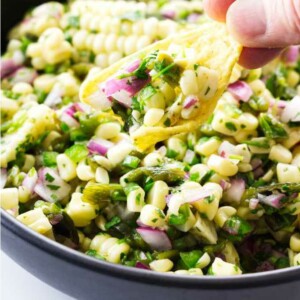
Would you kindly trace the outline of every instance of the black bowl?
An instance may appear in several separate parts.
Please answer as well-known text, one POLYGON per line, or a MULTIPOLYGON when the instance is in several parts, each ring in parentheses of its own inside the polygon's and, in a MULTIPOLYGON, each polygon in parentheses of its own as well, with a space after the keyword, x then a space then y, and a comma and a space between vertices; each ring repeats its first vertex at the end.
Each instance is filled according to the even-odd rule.
POLYGON ((222 299, 239 300, 264 299, 281 300, 285 298, 291 300, 299 299, 300 285, 300 268, 296 267, 274 271, 230 277, 215 277, 205 276, 201 277, 183 276, 175 276, 171 274, 163 274, 112 264, 95 259, 56 243, 24 226, 3 210, 1 214, 2 234, 2 247, 5 253, 35 276, 56 288, 78 299, 136 300, 151 300, 170 299, 175 300, 195 298, 213 300, 222 299))
MULTIPOLYGON (((137 299, 150 300, 169 299, 176 300, 193 298, 211 300, 230 300, 255 300, 264 299, 281 300, 285 298, 289 300, 299 299, 300 287, 300 267, 289 268, 265 273, 260 273, 231 277, 190 277, 156 273, 112 264, 94 259, 52 241, 26 227, 1 209, 1 221, 2 229, 1 234, 2 250, 24 268, 40 279, 52 286, 77 299, 133 300, 137 299)), ((45 1, 33 0, 2 0, 2 38, 5 38, 7 31, 20 19, 27 9, 45 1)), ((5 40, 2 40, 2 46, 5 46, 5 40)))

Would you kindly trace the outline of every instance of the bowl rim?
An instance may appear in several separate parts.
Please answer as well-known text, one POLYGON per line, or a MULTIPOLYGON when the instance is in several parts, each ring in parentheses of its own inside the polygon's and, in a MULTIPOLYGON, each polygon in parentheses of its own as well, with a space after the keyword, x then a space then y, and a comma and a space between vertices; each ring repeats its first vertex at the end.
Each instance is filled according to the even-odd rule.
POLYGON ((250 288, 274 285, 282 284, 293 281, 300 280, 300 266, 292 267, 278 270, 240 275, 219 277, 213 276, 204 276, 198 277, 179 275, 164 273, 153 272, 136 268, 111 263, 96 259, 85 254, 60 244, 34 231, 15 219, 15 218, 1 208, 1 225, 19 238, 44 251, 51 255, 70 263, 75 264, 80 267, 86 269, 112 277, 117 277, 124 280, 162 286, 174 286, 183 288, 206 289, 235 289, 250 288))

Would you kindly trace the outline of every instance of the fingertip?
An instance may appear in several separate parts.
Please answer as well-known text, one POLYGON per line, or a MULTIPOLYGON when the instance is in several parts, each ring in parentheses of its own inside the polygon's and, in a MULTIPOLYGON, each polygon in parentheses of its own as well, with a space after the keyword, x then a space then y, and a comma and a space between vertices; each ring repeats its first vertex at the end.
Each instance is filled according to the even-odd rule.
POLYGON ((229 31, 234 38, 244 46, 249 47, 255 47, 258 37, 264 35, 266 31, 266 18, 264 6, 261 1, 257 1, 254 8, 251 1, 237 1, 232 4, 228 10, 227 15, 227 26, 229 31))
POLYGON ((244 47, 240 57, 239 60, 239 64, 242 66, 247 69, 254 69, 259 68, 263 66, 274 59, 280 54, 283 49, 281 48, 274 48, 270 49, 262 48, 250 48, 244 47))
POLYGON ((227 11, 230 6, 235 0, 204 0, 204 1, 203 5, 205 10, 209 17, 214 19, 220 22, 224 22, 226 21, 226 17, 227 11))

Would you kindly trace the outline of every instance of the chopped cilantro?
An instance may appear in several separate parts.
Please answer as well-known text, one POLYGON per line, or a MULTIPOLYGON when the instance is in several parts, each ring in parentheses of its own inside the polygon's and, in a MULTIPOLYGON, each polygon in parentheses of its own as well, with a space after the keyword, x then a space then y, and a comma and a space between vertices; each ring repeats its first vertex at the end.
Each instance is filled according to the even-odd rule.
POLYGON ((56 179, 48 173, 46 173, 45 176, 46 181, 51 182, 52 182, 56 179))
POLYGON ((112 219, 105 224, 105 229, 107 230, 117 225, 121 222, 121 220, 118 216, 114 216, 112 219))
POLYGON ((180 207, 178 215, 172 214, 170 216, 168 222, 169 225, 181 225, 185 224, 189 216, 189 205, 187 204, 185 204, 180 207))
POLYGON ((59 189, 60 187, 56 185, 52 185, 48 184, 50 185, 46 185, 49 189, 55 191, 59 189))
POLYGON ((57 163, 56 164, 56 160, 58 153, 56 152, 47 152, 47 151, 42 153, 42 161, 44 166, 49 167, 56 167, 57 163))
MULTIPOLYGON (((203 185, 207 182, 208 182, 211 177, 215 174, 215 171, 211 170, 210 170, 206 172, 202 177, 200 181, 200 184, 203 185)), ((198 173, 194 173, 197 174, 198 176, 198 173)), ((198 178, 197 182, 199 180, 198 178)))
POLYGON ((237 131, 237 129, 234 123, 230 122, 226 122, 225 125, 226 128, 232 131, 237 131))
POLYGON ((287 138, 288 134, 284 128, 283 124, 270 114, 261 114, 259 118, 259 122, 260 126, 264 133, 266 137, 273 139, 280 138, 287 138))

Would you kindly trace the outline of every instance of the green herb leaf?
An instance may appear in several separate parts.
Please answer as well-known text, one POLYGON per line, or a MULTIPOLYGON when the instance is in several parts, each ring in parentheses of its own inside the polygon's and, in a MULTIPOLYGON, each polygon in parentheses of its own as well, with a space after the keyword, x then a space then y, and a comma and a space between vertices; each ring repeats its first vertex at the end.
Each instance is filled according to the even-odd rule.
POLYGON ((118 216, 114 216, 111 220, 106 223, 105 226, 106 230, 107 230, 117 225, 121 222, 121 220, 118 216))
POLYGON ((260 126, 264 133, 266 137, 273 139, 280 138, 287 138, 288 134, 284 128, 283 124, 270 114, 261 114, 259 118, 259 122, 260 126))
POLYGON ((42 157, 43 165, 47 167, 56 167, 57 163, 56 164, 56 160, 58 153, 56 152, 47 152, 47 151, 42 153, 42 157))

